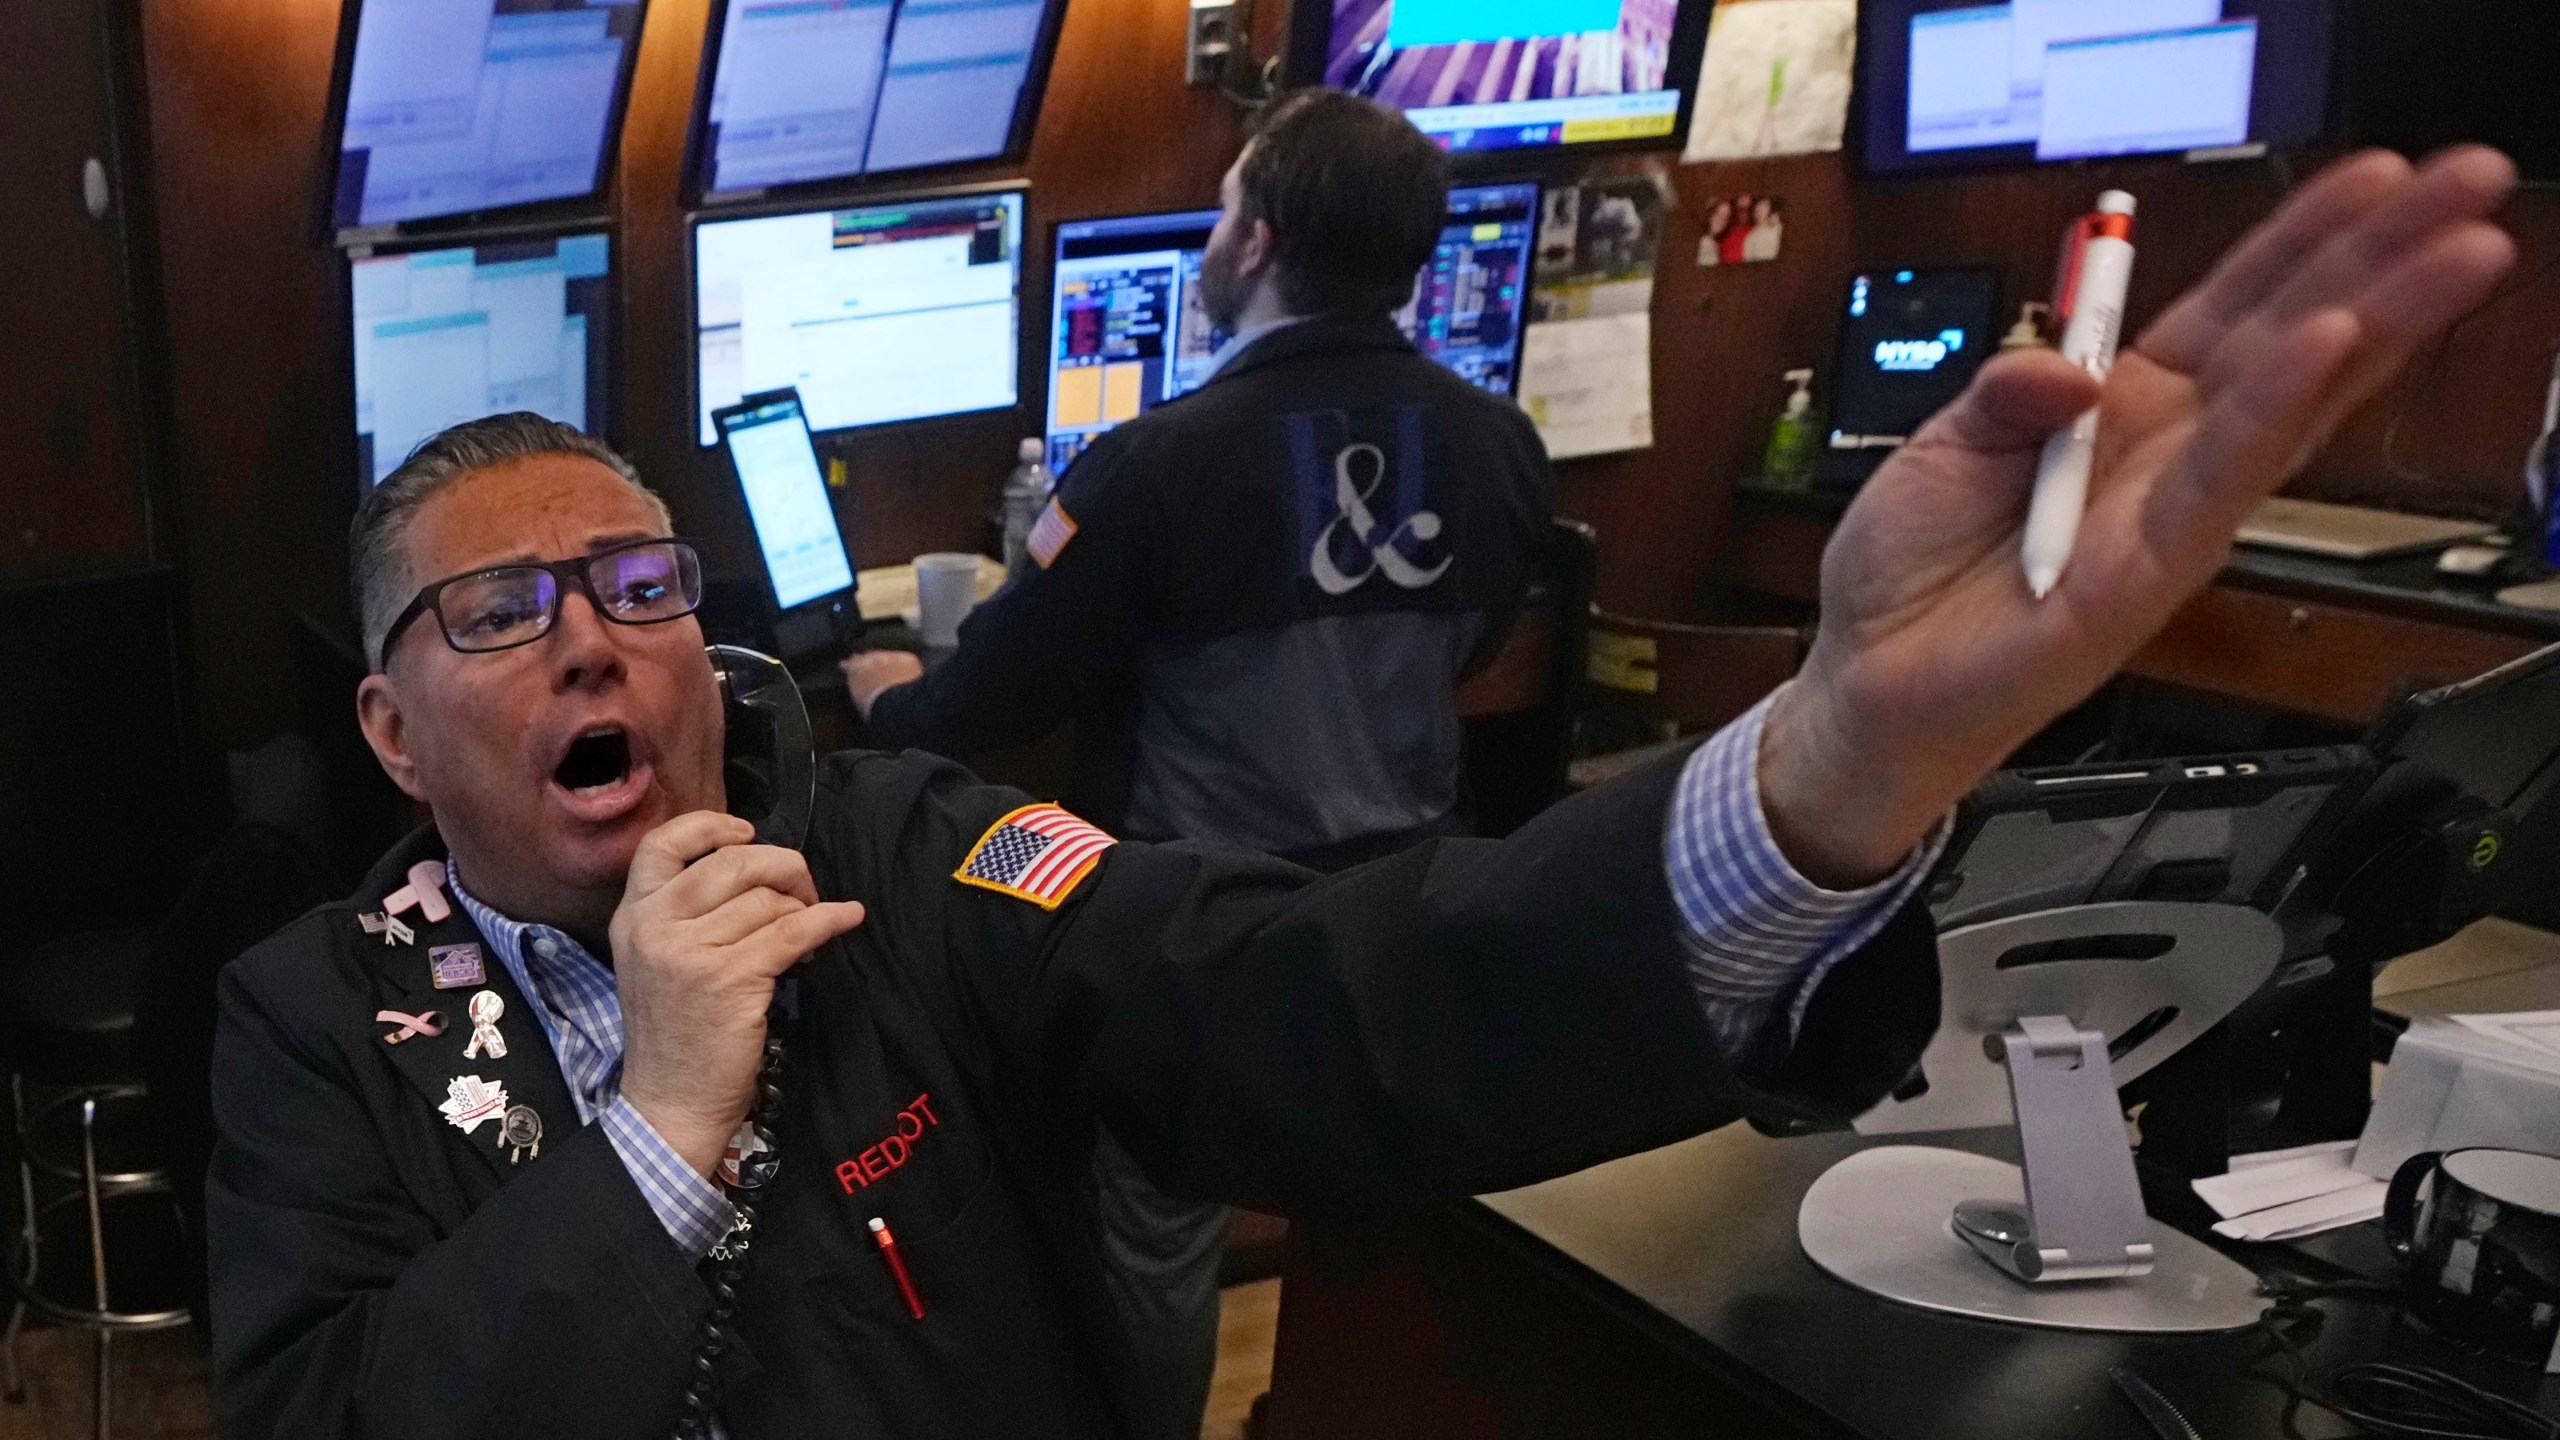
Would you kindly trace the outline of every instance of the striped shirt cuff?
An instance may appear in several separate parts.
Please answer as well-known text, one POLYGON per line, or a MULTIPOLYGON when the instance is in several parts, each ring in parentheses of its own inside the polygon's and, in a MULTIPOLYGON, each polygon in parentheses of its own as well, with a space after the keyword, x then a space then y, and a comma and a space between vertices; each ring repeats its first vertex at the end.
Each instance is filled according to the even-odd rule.
POLYGON ((688 1261, 699 1262, 734 1223, 736 1210, 709 1180, 693 1171, 627 1100, 617 1095, 598 1118, 609 1140, 672 1241, 688 1261))
POLYGON ((1792 1049, 1806 1009, 1828 972, 1881 931, 1930 872, 1946 844, 1950 826, 1943 820, 1895 873, 1872 885, 1848 892, 1826 890, 1803 877, 1778 849, 1761 803, 1757 765, 1763 729, 1773 695, 1710 739, 1686 761, 1667 822, 1665 844, 1667 875, 1685 925, 1684 958, 1695 996, 1724 1056, 1742 1070, 1773 1068, 1792 1049))

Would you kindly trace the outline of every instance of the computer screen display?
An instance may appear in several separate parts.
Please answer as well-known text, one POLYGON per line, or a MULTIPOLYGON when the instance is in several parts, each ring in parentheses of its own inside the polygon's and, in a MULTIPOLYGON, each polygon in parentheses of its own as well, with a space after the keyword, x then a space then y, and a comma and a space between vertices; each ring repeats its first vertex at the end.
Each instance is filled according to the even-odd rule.
POLYGON ((2293 146, 2315 139, 2326 127, 2335 26, 2331 0, 2019 0, 1989 5, 1961 0, 1870 0, 1861 7, 1857 65, 1865 107, 1864 148, 1868 170, 1876 173, 2255 146, 2293 146))
MULTIPOLYGON (((1205 383, 1217 353, 1229 337, 1210 321, 1199 301, 1202 256, 1219 211, 1203 210, 1065 222, 1056 229, 1049 384, 1048 465, 1060 474, 1099 433, 1205 383)), ((1432 259, 1417 275, 1414 294, 1393 318, 1424 353, 1478 387, 1508 396, 1515 388, 1541 188, 1533 182, 1451 187, 1446 226, 1432 259)))
POLYGON ((1540 210, 1540 187, 1535 182, 1451 187, 1446 224, 1434 256, 1418 277, 1413 299, 1395 315, 1399 325, 1424 353, 1478 387, 1507 396, 1515 392, 1519 350, 1540 210))
POLYGON ((702 444, 718 443, 712 413, 751 394, 789 388, 799 391, 811 427, 823 431, 1011 406, 1018 400, 1019 283, 1024 193, 1005 191, 697 223, 693 232, 698 408, 702 444))
POLYGON ((726 0, 714 17, 717 46, 692 148, 696 192, 712 195, 999 158, 1027 143, 1063 0, 726 0))
POLYGON ((1859 481, 1965 387, 1997 344, 2000 285, 1997 271, 1972 268, 1866 270, 1850 278, 1834 366, 1828 445, 1822 469, 1829 482, 1859 481))
POLYGON ((1419 129, 1452 152, 1562 146, 1667 146, 1679 143, 1694 91, 1712 0, 1307 0, 1296 8, 1292 74, 1401 108, 1419 129))
POLYGON ((598 195, 605 186, 647 0, 350 0, 345 10, 353 41, 343 44, 342 108, 332 206, 333 228, 385 226, 598 195))
POLYGON ((1198 297, 1201 262, 1218 210, 1063 222, 1057 228, 1053 284, 1047 435, 1049 467, 1060 474, 1095 437, 1121 422, 1195 388, 1207 378, 1211 361, 1228 337, 1210 322, 1198 297))
POLYGON ((526 409, 603 436, 610 411, 610 362, 613 355, 611 243, 604 232, 349 257, 359 473, 367 487, 387 476, 418 443, 452 424, 497 413, 526 409))
POLYGON ((855 578, 818 463, 814 442, 797 396, 784 396, 722 411, 718 419, 748 510, 777 609, 786 611, 853 587, 855 578))

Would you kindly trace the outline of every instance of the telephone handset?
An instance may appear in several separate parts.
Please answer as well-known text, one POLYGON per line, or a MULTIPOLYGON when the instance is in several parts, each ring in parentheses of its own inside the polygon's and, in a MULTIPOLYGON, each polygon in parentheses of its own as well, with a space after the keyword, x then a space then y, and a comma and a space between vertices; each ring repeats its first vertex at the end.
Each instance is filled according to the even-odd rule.
POLYGON ((758 842, 797 850, 805 844, 813 810, 816 760, 811 722, 796 682, 780 660, 744 647, 718 644, 707 647, 722 698, 724 725, 723 765, 730 812, 755 824, 758 842))
MULTIPOLYGON (((796 683, 780 660, 739 646, 711 645, 708 651, 723 702, 726 809, 756 826, 756 842, 798 850, 805 845, 814 809, 816 758, 811 722, 796 683)), ((702 1440, 710 1434, 717 1393, 716 1359, 723 1349, 722 1330, 736 1310, 738 1285, 754 1235, 755 1200, 777 1169, 783 1045, 776 1033, 777 1014, 769 1021, 755 1104, 723 1159, 720 1173, 736 1212, 733 1226, 710 1251, 712 1307, 703 1322, 691 1362, 683 1408, 674 1430, 675 1440, 702 1440)))

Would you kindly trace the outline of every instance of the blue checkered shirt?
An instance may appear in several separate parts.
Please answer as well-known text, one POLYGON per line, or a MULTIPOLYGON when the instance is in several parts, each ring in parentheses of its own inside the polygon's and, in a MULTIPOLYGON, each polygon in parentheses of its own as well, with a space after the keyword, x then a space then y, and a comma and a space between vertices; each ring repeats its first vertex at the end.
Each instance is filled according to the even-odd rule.
POLYGON ((614 974, 563 931, 547 926, 523 924, 500 915, 470 895, 450 859, 446 871, 454 894, 523 995, 527 996, 570 1090, 580 1124, 599 1123, 667 1233, 687 1259, 698 1262, 732 1225, 735 1211, 717 1186, 687 1165, 618 1091, 626 1041, 614 974))
POLYGON ((1850 892, 1827 891, 1801 876, 1777 848, 1760 801, 1757 761, 1763 727, 1773 695, 1693 752, 1679 779, 1665 834, 1666 868, 1676 904, 1685 921, 1684 952, 1691 985, 1724 1055, 1744 1071, 1766 1070, 1789 1054, 1812 997, 1829 971, 1879 932, 1927 876, 1946 842, 1949 827, 1943 821, 1897 872, 1872 885, 1850 892))

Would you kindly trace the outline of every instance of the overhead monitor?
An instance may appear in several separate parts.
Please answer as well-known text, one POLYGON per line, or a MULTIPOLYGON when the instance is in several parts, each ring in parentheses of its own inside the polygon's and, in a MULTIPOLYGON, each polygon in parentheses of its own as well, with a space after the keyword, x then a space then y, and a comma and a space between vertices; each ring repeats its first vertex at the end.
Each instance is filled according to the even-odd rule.
POLYGON ((647 0, 346 0, 334 94, 336 157, 329 222, 333 231, 481 217, 522 206, 596 199, 607 186, 647 0))
POLYGON ((606 232, 586 233, 348 256, 358 471, 366 488, 388 475, 418 443, 452 424, 501 412, 529 410, 603 437, 610 430, 613 335, 611 244, 606 232))
POLYGON ((1302 81, 1327 85, 1396 106, 1445 149, 1459 153, 1532 147, 1659 148, 1677 146, 1688 122, 1713 0, 1305 0, 1294 8, 1290 74, 1302 81))
POLYGON ((1540 185, 1531 182, 1452 187, 1445 224, 1435 255, 1418 276, 1413 298, 1395 315, 1399 325, 1423 352, 1478 387, 1504 395, 1514 394, 1540 208, 1540 185))
POLYGON ((1027 150, 1065 0, 715 0, 690 149, 689 186, 694 197, 711 199, 790 186, 1019 156, 1027 150))
POLYGON ((854 598, 857 582, 798 395, 787 391, 751 397, 716 414, 747 509, 774 609, 779 647, 795 657, 831 643, 854 598))
MULTIPOLYGON (((1056 228, 1047 427, 1049 466, 1060 473, 1098 434, 1203 384, 1227 335, 1209 320, 1198 298, 1202 258, 1219 212, 1215 209, 1063 222, 1056 228)), ((1477 386, 1506 396, 1514 392, 1541 190, 1533 181, 1452 187, 1446 225, 1432 259, 1418 272, 1413 297, 1393 315, 1397 324, 1424 353, 1477 386)))
POLYGON ((1012 406, 1018 400, 1019 289, 1024 192, 1012 190, 730 219, 698 219, 692 233, 700 441, 707 446, 719 443, 712 412, 757 392, 796 388, 812 428, 825 431, 1012 406))
POLYGON ((1957 396, 1997 344, 2000 296, 2000 274, 1987 268, 1881 268, 1853 274, 1848 286, 1831 382, 1830 428, 1819 474, 1826 487, 1853 486, 1862 482, 1925 421, 1957 396))
POLYGON ((2013 0, 2005 5, 1963 0, 1869 0, 1860 7, 1857 86, 1864 105, 1863 150, 1869 172, 1887 173, 2179 152, 2249 155, 2310 142, 2327 128, 2335 29, 2332 0, 2013 0))

